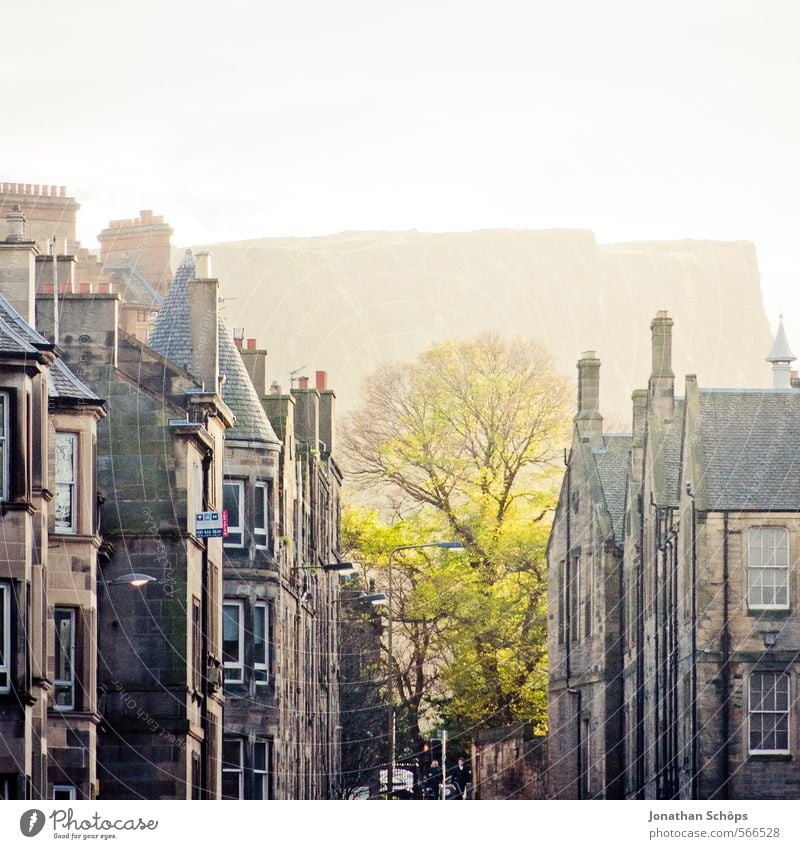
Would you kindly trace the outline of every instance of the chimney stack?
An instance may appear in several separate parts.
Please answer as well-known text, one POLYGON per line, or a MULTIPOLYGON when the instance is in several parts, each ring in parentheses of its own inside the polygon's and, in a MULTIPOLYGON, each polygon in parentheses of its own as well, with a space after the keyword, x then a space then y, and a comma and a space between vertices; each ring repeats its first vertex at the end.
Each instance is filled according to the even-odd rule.
POLYGON ((200 280, 213 278, 212 272, 211 253, 207 251, 202 251, 195 254, 195 269, 196 267, 195 277, 200 280))
POLYGON ((267 350, 249 346, 246 348, 241 348, 241 337, 237 345, 240 355, 258 395, 261 398, 268 394, 266 367, 267 350))
POLYGON ((577 364, 578 372, 578 409, 574 421, 577 426, 580 437, 589 440, 593 448, 603 448, 603 419, 599 411, 599 378, 600 362, 594 351, 587 351, 582 354, 577 364))
POLYGON ((219 353, 218 280, 212 279, 193 279, 188 285, 192 354, 192 360, 189 370, 196 379, 201 382, 207 392, 219 393, 219 353))
POLYGON ((632 393, 632 439, 631 467, 634 480, 640 481, 642 468, 644 444, 644 436, 646 427, 648 391, 640 388, 632 393))
POLYGON ((652 343, 652 369, 649 385, 649 390, 653 411, 665 421, 671 421, 674 416, 674 374, 671 367, 672 330, 673 320, 668 317, 667 311, 662 310, 657 312, 656 316, 651 323, 652 343))
POLYGON ((34 241, 26 239, 26 219, 18 203, 6 214, 6 235, 0 245, 0 291, 31 327, 35 327, 35 262, 38 251, 34 241))

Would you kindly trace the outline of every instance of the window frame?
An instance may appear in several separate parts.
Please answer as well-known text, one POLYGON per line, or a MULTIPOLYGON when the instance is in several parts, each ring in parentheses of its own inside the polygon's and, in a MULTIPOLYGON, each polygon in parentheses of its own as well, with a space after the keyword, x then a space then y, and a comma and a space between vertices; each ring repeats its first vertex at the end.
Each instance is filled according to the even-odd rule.
POLYGON ((12 654, 11 645, 11 586, 9 582, 0 582, 0 694, 8 694, 11 690, 11 658, 12 654))
POLYGON ((272 505, 271 501, 273 489, 273 482, 268 480, 260 480, 255 483, 253 505, 253 536, 257 550, 272 550, 272 505), (259 491, 263 491, 262 515, 259 516, 257 508, 259 491))
MULTIPOLYGON (((752 671, 747 677, 747 739, 749 756, 785 756, 791 754, 791 731, 792 709, 791 690, 792 684, 790 674, 786 671, 752 671), (787 744, 785 749, 765 749, 761 748, 753 749, 752 744, 752 722, 754 715, 768 715, 772 716, 779 715, 785 717, 786 727, 786 738, 787 744), (756 676, 771 676, 776 680, 783 679, 786 684, 786 710, 764 710, 754 711, 753 706, 753 682, 756 676)), ((763 742, 764 731, 761 732, 763 742)))
POLYGON ((243 759, 244 751, 243 738, 223 738, 221 763, 222 769, 222 779, 221 796, 223 800, 238 799, 240 800, 244 798, 244 763, 243 759), (237 774, 239 787, 237 797, 224 795, 225 774, 237 774), (236 744, 238 751, 238 768, 234 769, 226 768, 226 764, 233 763, 225 760, 225 746, 230 744, 236 744))
POLYGON ((268 800, 272 798, 270 776, 270 772, 272 749, 272 739, 256 739, 253 745, 253 759, 252 763, 253 781, 253 798, 259 800, 268 800), (257 751, 263 746, 263 769, 257 768, 257 751))
POLYGON ((233 526, 230 522, 230 514, 228 511, 228 520, 227 533, 223 540, 223 547, 240 549, 244 547, 244 533, 245 523, 244 519, 245 505, 245 481, 238 479, 225 479, 223 482, 223 509, 227 509, 225 506, 225 487, 236 487, 239 493, 237 501, 238 509, 238 524, 233 526), (231 541, 232 536, 238 536, 238 541, 231 541))
MULTIPOLYGON (((787 528, 783 526, 762 525, 748 528, 747 543, 747 554, 745 594, 747 610, 760 612, 765 611, 785 611, 790 610, 790 576, 791 558, 790 535, 787 528), (786 564, 753 564, 751 557, 753 546, 751 541, 756 533, 765 531, 782 532, 786 542, 786 564), (783 570, 785 577, 786 603, 753 603, 751 596, 755 588, 752 582, 757 570, 779 570, 783 570)), ((776 598, 779 584, 772 584, 771 588, 776 598)), ((759 550, 763 552, 763 544, 759 543, 759 550)), ((763 583, 757 588, 763 592, 763 583)))
POLYGON ((0 390, 0 501, 6 501, 9 497, 9 471, 10 469, 8 444, 10 414, 9 416, 10 400, 10 392, 4 390, 0 390))
POLYGON ((244 661, 245 633, 244 622, 245 604, 243 599, 224 599, 223 604, 222 650, 223 658, 223 684, 244 684, 244 661), (238 625, 238 635, 237 640, 239 649, 237 662, 225 660, 225 609, 229 607, 235 607, 238 611, 239 618, 238 625), (238 673, 238 677, 233 677, 233 673, 238 673))
POLYGON ((54 784, 52 790, 52 795, 51 797, 53 801, 69 801, 76 800, 77 796, 77 789, 74 785, 62 784, 54 784), (56 796, 59 792, 68 794, 63 797, 56 796))
POLYGON ((269 655, 270 650, 269 639, 270 618, 269 603, 266 601, 257 601, 254 606, 253 623, 253 666, 255 682, 257 686, 268 686, 270 682, 269 655), (263 662, 256 659, 257 611, 264 610, 263 631, 264 658, 263 662))
POLYGON ((54 508, 54 532, 60 534, 73 534, 77 532, 78 519, 77 515, 78 499, 78 482, 79 466, 78 462, 79 442, 79 433, 71 431, 56 431, 55 451, 57 455, 59 439, 68 439, 72 446, 72 455, 71 462, 72 479, 68 481, 59 481, 58 476, 58 462, 54 463, 56 470, 54 483, 55 487, 54 508), (59 524, 56 516, 59 490, 63 486, 69 487, 70 516, 70 525, 59 524))
POLYGON ((76 707, 76 672, 77 640, 77 612, 75 608, 63 606, 55 606, 53 619, 54 625, 54 659, 53 682, 53 705, 55 709, 64 712, 74 711, 76 707), (60 654, 58 650, 60 641, 58 622, 59 614, 67 614, 70 624, 69 669, 70 674, 69 678, 58 678, 57 671, 60 654), (64 688, 71 694, 70 704, 58 704, 57 700, 59 687, 64 688))

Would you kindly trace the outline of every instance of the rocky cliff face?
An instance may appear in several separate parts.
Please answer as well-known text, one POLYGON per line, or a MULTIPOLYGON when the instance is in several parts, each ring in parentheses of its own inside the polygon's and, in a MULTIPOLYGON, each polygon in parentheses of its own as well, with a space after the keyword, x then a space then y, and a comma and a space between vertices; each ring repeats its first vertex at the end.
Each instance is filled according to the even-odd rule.
POLYGON ((505 335, 532 335, 549 345, 559 368, 572 378, 580 352, 594 348, 601 359, 601 409, 615 426, 629 427, 631 390, 645 386, 650 367, 649 322, 658 309, 666 309, 675 320, 673 350, 676 389, 682 391, 684 373, 697 373, 700 386, 769 386, 768 366, 764 360, 772 341, 763 307, 754 246, 749 242, 680 241, 598 245, 592 232, 577 230, 524 231, 495 230, 448 234, 400 233, 345 233, 329 237, 269 239, 198 246, 213 251, 215 275, 220 277, 228 327, 240 327, 269 351, 269 374, 286 387, 290 370, 327 369, 344 408, 355 403, 359 384, 377 364, 391 359, 410 360, 428 345, 448 337, 465 337, 487 328, 505 335))

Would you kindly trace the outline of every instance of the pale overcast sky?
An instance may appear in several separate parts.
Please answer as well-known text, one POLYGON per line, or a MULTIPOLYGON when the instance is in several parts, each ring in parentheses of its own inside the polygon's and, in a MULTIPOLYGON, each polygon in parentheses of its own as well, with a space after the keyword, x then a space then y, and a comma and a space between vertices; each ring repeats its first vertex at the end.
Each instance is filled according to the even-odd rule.
POLYGON ((173 224, 176 244, 283 235, 325 234, 350 229, 466 230, 489 227, 585 227, 604 241, 685 237, 753 240, 757 245, 770 321, 783 308, 793 343, 800 349, 800 201, 798 194, 800 151, 800 7, 791 0, 287 0, 205 2, 41 0, 33 4, 5 4, 0 74, 4 118, 0 141, 0 180, 64 184, 82 205, 79 237, 90 247, 106 222, 150 208, 173 224))

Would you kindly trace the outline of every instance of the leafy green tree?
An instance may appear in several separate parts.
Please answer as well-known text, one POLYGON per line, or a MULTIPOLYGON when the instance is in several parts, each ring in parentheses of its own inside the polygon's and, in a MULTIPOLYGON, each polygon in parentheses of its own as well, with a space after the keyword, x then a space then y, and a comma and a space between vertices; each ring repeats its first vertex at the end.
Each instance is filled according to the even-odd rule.
POLYGON ((362 489, 380 490, 388 517, 385 523, 361 513, 350 517, 352 546, 365 562, 381 568, 393 546, 451 537, 465 544, 465 555, 442 559, 435 550, 401 553, 396 573, 402 575, 393 618, 402 630, 416 624, 419 631, 400 641, 396 654, 397 690, 404 704, 414 706, 418 720, 436 702, 452 721, 467 727, 526 721, 545 723, 546 542, 555 499, 561 452, 568 433, 571 398, 569 382, 555 371, 548 352, 532 340, 505 341, 486 332, 472 339, 447 341, 423 353, 414 363, 383 366, 365 382, 363 402, 346 424, 343 441, 349 478, 362 489), (409 668, 418 673, 413 686, 405 686, 402 677, 409 668))

